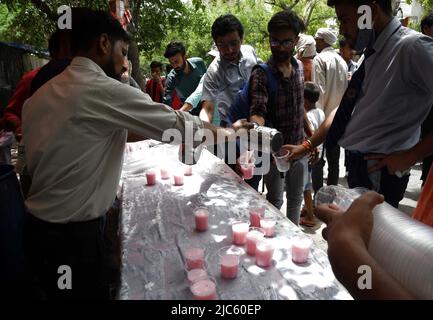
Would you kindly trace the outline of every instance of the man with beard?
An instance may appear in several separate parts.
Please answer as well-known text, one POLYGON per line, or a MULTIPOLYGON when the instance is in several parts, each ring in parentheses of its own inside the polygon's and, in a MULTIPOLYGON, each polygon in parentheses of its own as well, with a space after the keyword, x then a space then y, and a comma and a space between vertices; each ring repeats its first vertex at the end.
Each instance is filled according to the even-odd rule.
MULTIPOLYGON (((40 283, 42 291, 47 299, 104 299, 108 297, 107 274, 107 251, 104 233, 106 222, 106 213, 114 201, 120 176, 126 139, 127 129, 152 139, 161 140, 165 129, 178 129, 184 143, 186 122, 192 123, 193 134, 204 128, 217 135, 217 128, 184 112, 178 112, 165 105, 153 102, 147 94, 118 81, 125 70, 124 62, 128 49, 129 37, 118 21, 105 12, 86 9, 80 13, 80 23, 75 23, 73 14, 72 45, 74 59, 66 70, 43 85, 26 102, 23 109, 23 138, 26 144, 27 165, 32 182, 26 204, 28 214, 25 229, 25 241, 31 267, 40 283)), ((220 129, 218 133, 233 136, 227 129, 220 129)), ((248 126, 234 124, 235 129, 248 126)), ((194 141, 195 146, 202 141, 194 141)))
POLYGON ((392 16, 391 0, 328 0, 328 5, 334 7, 340 24, 340 32, 358 52, 366 47, 364 54, 356 72, 354 73, 339 107, 333 111, 323 124, 304 145, 286 147, 292 151, 290 159, 305 155, 313 147, 319 145, 326 139, 326 144, 331 145, 338 144, 349 151, 348 164, 348 183, 350 188, 361 187, 377 190, 383 195, 388 203, 397 207, 404 195, 409 179, 408 175, 381 168, 380 171, 373 172, 368 168, 374 166, 374 162, 388 154, 405 151, 413 147, 419 140, 421 124, 428 115, 433 103, 433 73, 425 70, 433 70, 433 39, 427 36, 402 26, 398 20, 392 16), (363 12, 357 13, 360 5, 367 5, 371 11, 372 29, 361 29, 357 21, 363 21, 363 12))
POLYGON ((186 50, 183 43, 174 41, 169 43, 163 56, 168 59, 173 68, 167 76, 165 94, 163 101, 164 104, 171 105, 173 92, 175 90, 183 105, 180 110, 183 111, 189 111, 194 107, 189 103, 185 102, 190 95, 195 91, 202 77, 206 72, 206 68, 203 59, 196 57, 186 59, 186 50))
MULTIPOLYGON (((302 20, 294 13, 290 11, 282 11, 275 14, 268 23, 269 41, 272 55, 268 63, 270 69, 277 83, 277 92, 274 97, 268 92, 266 72, 261 68, 254 68, 251 75, 251 85, 250 89, 251 99, 250 120, 260 125, 264 125, 266 121, 283 134, 285 144, 300 144, 304 138, 304 80, 302 63, 293 57, 295 47, 299 38, 299 33, 305 28, 302 20)), ((280 209, 283 203, 284 183, 286 187, 287 209, 287 217, 295 224, 299 224, 300 209, 303 197, 304 182, 303 179, 307 158, 292 162, 290 169, 284 173, 280 173, 275 164, 271 164, 269 173, 264 176, 264 181, 268 190, 267 200, 280 209)))

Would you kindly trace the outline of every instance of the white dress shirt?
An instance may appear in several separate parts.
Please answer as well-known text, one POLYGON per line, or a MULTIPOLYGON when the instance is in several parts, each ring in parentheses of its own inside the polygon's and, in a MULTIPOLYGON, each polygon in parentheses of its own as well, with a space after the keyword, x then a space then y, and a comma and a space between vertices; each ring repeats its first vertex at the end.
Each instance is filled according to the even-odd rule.
POLYGON ((23 137, 25 144, 28 169, 32 178, 32 183, 26 205, 31 214, 42 220, 55 223, 61 223, 85 221, 103 216, 113 203, 120 177, 127 134, 127 129, 152 139, 161 140, 165 129, 177 128, 183 137, 185 130, 185 121, 191 121, 195 131, 202 128, 203 124, 200 119, 183 112, 177 112, 162 104, 153 102, 148 95, 107 76, 99 66, 88 58, 76 57, 65 71, 52 79, 43 86, 23 105, 23 137))
POLYGON ((359 98, 345 132, 338 144, 347 149, 364 153, 382 153, 387 154, 411 148, 419 141, 420 125, 427 116, 433 103, 433 39, 415 31, 401 26, 397 19, 393 19, 384 30, 380 33, 373 46, 375 53, 365 60, 365 76, 359 98))
POLYGON ((312 76, 312 81, 320 88, 320 97, 316 106, 323 110, 327 117, 333 110, 338 107, 340 103, 348 84, 347 76, 348 72, 347 64, 341 56, 331 47, 327 47, 314 57, 313 61, 312 76))

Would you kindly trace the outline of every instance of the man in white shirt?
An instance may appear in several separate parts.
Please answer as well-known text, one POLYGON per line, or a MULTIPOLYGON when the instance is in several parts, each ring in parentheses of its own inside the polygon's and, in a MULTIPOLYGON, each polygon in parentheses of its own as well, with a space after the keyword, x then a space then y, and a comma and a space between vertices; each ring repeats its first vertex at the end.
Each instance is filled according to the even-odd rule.
MULTIPOLYGON (((104 241, 105 214, 114 201, 120 176, 126 139, 128 130, 149 138, 161 140, 166 129, 177 129, 184 141, 187 122, 191 123, 194 133, 206 127, 216 134, 216 128, 184 112, 177 112, 165 105, 153 102, 149 96, 137 89, 125 85, 118 81, 125 70, 123 63, 128 51, 129 37, 118 22, 106 12, 84 9, 73 16, 72 45, 75 58, 66 70, 43 85, 25 104, 23 110, 23 137, 25 142, 28 168, 32 181, 26 205, 28 212, 25 234, 31 268, 42 284, 47 298, 62 299, 103 299, 108 297, 106 274, 107 270, 106 257, 107 252, 104 241), (72 289, 61 290, 59 269, 62 265, 69 267, 72 274, 72 289)), ((224 128, 222 134, 229 134, 224 128)))
MULTIPOLYGON (((347 65, 343 58, 334 50, 332 46, 336 41, 337 37, 331 29, 327 28, 319 28, 315 34, 316 48, 318 53, 313 60, 312 81, 320 88, 320 97, 317 106, 324 111, 327 117, 332 111, 338 107, 345 91, 348 83, 347 77, 348 71, 347 65)), ((337 185, 339 177, 339 168, 340 146, 330 148, 325 148, 326 157, 328 162, 328 172, 327 185, 337 185)))

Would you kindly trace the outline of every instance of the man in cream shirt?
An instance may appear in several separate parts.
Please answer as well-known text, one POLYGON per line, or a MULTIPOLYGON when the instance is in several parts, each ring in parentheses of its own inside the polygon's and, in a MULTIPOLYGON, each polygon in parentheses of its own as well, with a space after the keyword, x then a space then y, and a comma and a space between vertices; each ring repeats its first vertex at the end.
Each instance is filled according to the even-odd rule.
POLYGON ((183 139, 187 120, 192 123, 194 133, 206 127, 216 133, 216 128, 187 113, 174 111, 166 105, 153 102, 147 94, 118 81, 124 71, 123 62, 128 50, 129 37, 118 22, 105 12, 83 9, 79 16, 80 23, 75 23, 72 32, 72 44, 75 57, 67 69, 40 88, 26 103, 23 110, 23 134, 26 145, 27 162, 32 181, 26 206, 29 213, 25 233, 31 267, 42 286, 46 298, 101 299, 108 297, 106 273, 105 249, 103 235, 105 214, 113 203, 120 175, 127 134, 127 129, 146 137, 161 140, 164 130, 177 128, 183 139), (72 290, 60 290, 57 285, 60 265, 70 265, 73 274, 72 290))
MULTIPOLYGON (((312 81, 319 87, 320 93, 320 97, 317 106, 324 111, 326 117, 328 114, 338 107, 348 84, 347 77, 348 68, 346 63, 342 57, 336 52, 332 46, 336 42, 337 37, 331 29, 327 28, 319 28, 315 35, 317 54, 313 60, 312 77, 312 81)), ((330 148, 326 148, 325 151, 328 164, 328 172, 327 185, 337 185, 339 177, 339 168, 340 146, 330 148)))

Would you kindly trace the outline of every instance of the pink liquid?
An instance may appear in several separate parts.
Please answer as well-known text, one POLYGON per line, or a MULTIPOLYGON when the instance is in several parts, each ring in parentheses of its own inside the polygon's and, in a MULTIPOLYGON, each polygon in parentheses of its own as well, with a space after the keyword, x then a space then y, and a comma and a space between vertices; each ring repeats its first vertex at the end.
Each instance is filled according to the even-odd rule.
POLYGON ((182 186, 184 183, 184 178, 183 173, 181 174, 175 174, 174 177, 174 185, 177 186, 182 186))
POLYGON ((241 222, 239 223, 234 223, 232 226, 233 239, 233 243, 237 245, 244 245, 246 242, 246 236, 249 230, 249 226, 247 223, 241 222))
POLYGON ((250 165, 241 165, 241 168, 242 176, 244 180, 248 180, 252 178, 253 177, 254 165, 252 164, 248 164, 250 165))
POLYGON ((264 239, 264 233, 257 230, 251 230, 253 231, 249 231, 246 237, 246 250, 247 254, 254 256, 256 254, 256 250, 257 242, 264 239))
POLYGON ((188 270, 197 269, 203 269, 205 265, 204 260, 204 250, 200 248, 190 248, 185 252, 185 256, 187 268, 188 270))
POLYGON ((156 173, 153 171, 151 171, 146 173, 147 185, 151 186, 154 185, 155 185, 156 181, 156 173))
POLYGON ((307 262, 308 260, 311 244, 311 240, 306 238, 307 239, 295 239, 292 245, 292 260, 296 263, 302 264, 307 262))
POLYGON ((195 213, 194 211, 196 230, 199 231, 206 231, 208 228, 208 222, 209 212, 207 211, 208 210, 204 208, 202 209, 196 209, 195 213))
POLYGON ((166 169, 162 169, 162 168, 160 169, 161 175, 161 179, 163 179, 164 180, 169 179, 169 171, 166 169))
POLYGON ((185 165, 184 175, 187 176, 191 176, 192 174, 192 167, 191 165, 187 165, 186 167, 185 165))
POLYGON ((272 244, 265 242, 267 241, 262 241, 257 244, 256 251, 256 264, 261 267, 270 267, 272 264, 272 259, 274 251, 272 244))
POLYGON ((221 271, 221 276, 226 279, 232 279, 236 278, 238 273, 239 257, 235 255, 229 254, 228 254, 221 257, 220 265, 221 271))
POLYGON ((250 210, 250 224, 253 228, 254 227, 260 228, 260 222, 262 217, 263 219, 264 215, 265 208, 253 208, 251 209, 250 210))
POLYGON ((209 278, 208 277, 206 270, 202 269, 193 269, 189 271, 188 270, 187 277, 190 285, 191 285, 200 280, 204 280, 209 278))
POLYGON ((271 219, 262 219, 260 222, 261 229, 262 228, 265 232, 265 236, 268 237, 273 237, 275 234, 275 229, 276 221, 271 219))
POLYGON ((214 282, 210 280, 206 279, 207 280, 201 280, 193 284, 190 288, 195 300, 216 300, 217 296, 216 295, 216 286, 214 282))

